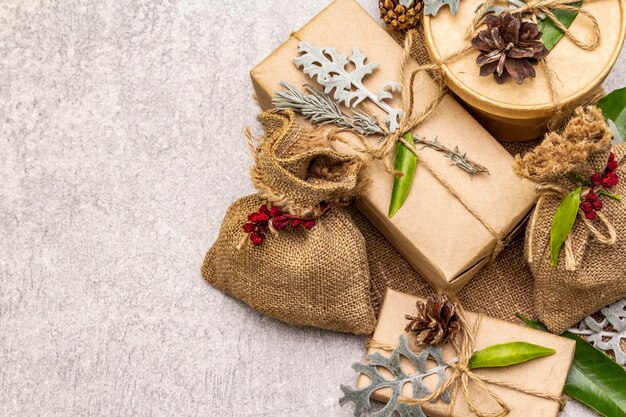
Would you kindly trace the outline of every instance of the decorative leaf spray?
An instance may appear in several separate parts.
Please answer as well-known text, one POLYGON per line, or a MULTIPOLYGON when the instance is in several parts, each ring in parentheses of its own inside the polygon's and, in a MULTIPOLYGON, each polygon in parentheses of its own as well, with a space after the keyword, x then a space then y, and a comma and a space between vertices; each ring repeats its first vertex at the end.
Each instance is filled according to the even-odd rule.
MULTIPOLYGON (((294 64, 323 87, 322 92, 309 85, 304 86, 307 92, 302 92, 286 82, 280 83, 284 90, 277 93, 273 100, 274 107, 278 109, 289 109, 298 112, 316 124, 333 124, 344 129, 349 129, 366 136, 377 134, 382 136, 387 133, 374 116, 359 107, 367 99, 387 113, 385 122, 390 132, 395 132, 399 127, 403 115, 401 109, 392 107, 388 102, 401 90, 402 86, 399 82, 386 82, 376 95, 363 84, 363 79, 379 67, 376 62, 365 63, 366 58, 357 47, 350 58, 331 48, 314 46, 302 41, 298 49, 299 54, 294 60, 294 64), (354 70, 350 71, 345 67, 350 64, 354 66, 354 70)), ((418 158, 400 141, 396 146, 396 168, 401 174, 402 181, 395 178, 389 210, 389 217, 393 216, 403 204, 410 190, 418 158)), ((448 156, 452 164, 471 174, 482 173, 489 173, 485 167, 471 160, 457 148, 450 150, 435 140, 415 137, 413 144, 431 148, 448 156)))
POLYGON ((399 92, 403 86, 398 82, 388 82, 382 87, 377 95, 371 92, 363 83, 363 78, 372 73, 379 66, 375 61, 365 64, 366 56, 362 55, 359 48, 354 48, 351 58, 339 53, 334 48, 312 46, 306 42, 300 42, 298 49, 300 55, 294 59, 294 64, 312 79, 317 78, 317 82, 322 86, 325 94, 329 95, 333 92, 333 97, 339 104, 343 104, 348 108, 354 108, 367 99, 374 103, 388 114, 386 121, 390 131, 394 132, 398 129, 402 113, 401 109, 392 107, 385 101, 393 98, 393 93, 399 92), (350 61, 355 67, 351 72, 345 68, 350 61))
POLYGON ((626 353, 622 347, 622 343, 626 341, 626 298, 619 301, 604 308, 602 308, 600 312, 604 318, 599 322, 592 316, 587 317, 579 323, 578 327, 571 328, 569 331, 574 334, 584 337, 587 341, 597 348, 605 352, 612 351, 615 357, 617 363, 623 366, 626 365, 626 353))

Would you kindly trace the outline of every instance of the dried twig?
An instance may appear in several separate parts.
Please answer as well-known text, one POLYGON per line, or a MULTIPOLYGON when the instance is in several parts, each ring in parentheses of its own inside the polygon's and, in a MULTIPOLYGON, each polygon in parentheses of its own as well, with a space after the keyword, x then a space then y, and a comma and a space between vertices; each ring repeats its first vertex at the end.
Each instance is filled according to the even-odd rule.
POLYGON ((461 153, 457 145, 453 151, 449 149, 435 139, 433 140, 429 140, 425 138, 418 137, 414 137, 414 141, 416 145, 421 145, 424 147, 428 147, 442 153, 447 155, 452 164, 471 174, 485 173, 489 175, 489 170, 484 166, 466 157, 466 153, 461 153))

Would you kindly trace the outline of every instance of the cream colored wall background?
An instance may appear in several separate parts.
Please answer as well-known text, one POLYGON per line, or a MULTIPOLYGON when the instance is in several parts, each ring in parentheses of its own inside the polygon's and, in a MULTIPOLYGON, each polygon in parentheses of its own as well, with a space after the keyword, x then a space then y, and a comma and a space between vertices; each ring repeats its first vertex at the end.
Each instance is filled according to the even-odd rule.
MULTIPOLYGON (((247 71, 330 1, 302 0, 206 1, 4 0, 0 6, 0 416, 205 416, 294 417, 351 416, 352 409, 338 407, 339 384, 353 381, 352 363, 362 359, 364 338, 289 326, 261 315, 205 284, 199 276, 200 261, 216 236, 226 208, 235 199, 253 191, 246 173, 251 163, 242 134, 244 126, 253 124, 257 112, 247 71)), ((623 54, 606 85, 609 90, 625 84, 626 58, 623 54)), ((580 406, 570 403, 564 413, 568 417, 592 416, 580 406)), ((376 0, 359 0, 372 13, 376 13, 376 0)))

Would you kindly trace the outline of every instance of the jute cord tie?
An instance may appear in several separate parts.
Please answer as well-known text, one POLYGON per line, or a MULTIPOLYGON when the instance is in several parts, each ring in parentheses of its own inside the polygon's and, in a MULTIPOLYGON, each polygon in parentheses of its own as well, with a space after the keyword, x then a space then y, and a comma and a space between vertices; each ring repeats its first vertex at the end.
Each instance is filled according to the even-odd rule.
MULTIPOLYGON (((499 381, 486 376, 475 373, 469 367, 469 362, 475 350, 475 338, 476 332, 480 325, 482 315, 479 314, 474 326, 472 328, 467 322, 464 310, 457 299, 456 303, 461 325, 461 330, 458 336, 450 342, 457 356, 458 361, 446 364, 453 371, 441 386, 429 395, 422 398, 416 398, 400 396, 397 401, 411 405, 420 405, 436 401, 451 388, 451 400, 448 406, 448 415, 452 415, 459 391, 461 391, 470 411, 477 417, 503 417, 508 415, 511 410, 504 400, 490 389, 487 384, 509 388, 525 394, 557 402, 562 410, 565 404, 562 397, 530 389, 508 382, 499 381), (470 390, 471 382, 491 398, 498 406, 498 410, 491 412, 482 410, 472 397, 470 390)), ((365 344, 370 348, 374 348, 392 352, 397 347, 375 340, 370 340, 365 344)))

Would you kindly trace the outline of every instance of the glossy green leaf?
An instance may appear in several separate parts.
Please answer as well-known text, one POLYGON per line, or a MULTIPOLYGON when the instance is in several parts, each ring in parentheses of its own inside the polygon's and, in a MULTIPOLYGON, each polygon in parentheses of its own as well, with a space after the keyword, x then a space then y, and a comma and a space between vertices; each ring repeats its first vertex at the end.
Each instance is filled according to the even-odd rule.
POLYGON ((604 115, 608 120, 612 121, 615 126, 617 131, 619 134, 622 141, 626 141, 626 87, 614 91, 610 93, 597 102, 597 107, 601 109, 604 115))
MULTIPOLYGON (((566 331, 562 336, 574 340, 576 344, 576 349, 572 367, 566 381, 564 392, 577 400, 607 417, 626 417, 626 370, 620 366, 606 355, 598 350, 576 335, 566 331)), ((537 321, 529 320, 518 314, 519 318, 523 320, 527 326, 538 330, 549 331, 544 325, 537 321)))
POLYGON ((498 367, 505 367, 525 362, 540 357, 552 355, 557 352, 553 349, 547 348, 529 343, 525 342, 512 342, 508 343, 493 345, 476 352, 469 361, 469 367, 472 369, 498 367))
POLYGON ((580 196, 582 188, 578 187, 577 189, 567 195, 563 200, 556 212, 552 222, 550 234, 550 249, 552 266, 556 267, 561 249, 567 237, 571 231, 577 217, 580 204, 580 196))
MULTIPOLYGON (((545 46, 550 50, 556 45, 563 36, 564 32, 556 26, 556 24, 548 17, 538 21, 539 30, 543 33, 542 40, 545 46)), ((567 10, 551 10, 565 28, 569 28, 579 12, 567 10)), ((579 7, 582 5, 582 1, 577 3, 572 4, 572 6, 579 7)))
MULTIPOLYGON (((402 143, 398 142, 396 146, 394 162, 394 170, 402 172, 403 176, 395 176, 394 179, 388 215, 389 218, 393 217, 405 202, 411 188, 417 164, 417 156, 412 152, 402 143)), ((414 140, 411 131, 404 133, 403 138, 409 143, 414 145, 414 140)))

